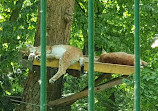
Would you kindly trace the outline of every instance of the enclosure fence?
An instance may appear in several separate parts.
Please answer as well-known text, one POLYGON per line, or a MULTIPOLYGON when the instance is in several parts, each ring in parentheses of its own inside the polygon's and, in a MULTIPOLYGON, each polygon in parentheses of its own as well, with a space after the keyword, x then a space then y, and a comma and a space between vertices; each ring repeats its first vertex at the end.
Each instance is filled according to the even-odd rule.
POLYGON ((47 88, 46 84, 47 86, 47 82, 46 69, 46 0, 41 0, 40 5, 41 3, 40 7, 41 6, 40 12, 41 16, 39 17, 41 17, 40 21, 41 19, 40 26, 40 33, 41 37, 40 35, 41 52, 41 60, 40 75, 41 84, 40 87, 40 111, 46 111, 47 109, 47 94, 46 92, 47 88))
MULTIPOLYGON (((88 3, 88 44, 89 62, 89 74, 88 79, 89 77, 88 86, 89 86, 88 91, 88 110, 90 111, 94 111, 94 72, 94 16, 94 0, 89 0, 88 3)), ((47 104, 46 85, 46 49, 45 51, 46 47, 46 0, 41 0, 41 10, 40 8, 41 16, 41 22, 40 28, 41 26, 41 40, 40 38, 41 44, 41 73, 40 80, 41 78, 40 93, 40 110, 42 111, 46 111, 47 109, 46 104, 47 104)), ((140 111, 140 58, 139 51, 140 47, 139 42, 139 0, 134 0, 134 8, 135 32, 135 99, 134 104, 135 102, 134 109, 136 111, 140 111)))
POLYGON ((135 96, 134 100, 135 98, 134 105, 135 103, 134 107, 134 110, 136 111, 140 111, 140 56, 139 51, 140 53, 139 37, 139 0, 134 0, 134 16, 135 32, 135 87, 134 85, 135 89, 135 96))

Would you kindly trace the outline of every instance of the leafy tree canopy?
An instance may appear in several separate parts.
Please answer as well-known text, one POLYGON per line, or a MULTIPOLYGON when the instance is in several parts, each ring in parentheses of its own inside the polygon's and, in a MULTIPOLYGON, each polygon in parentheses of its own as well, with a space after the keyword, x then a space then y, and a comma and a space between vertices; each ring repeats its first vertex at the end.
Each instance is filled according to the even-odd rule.
MULTIPOLYGON (((39 1, 35 0, 1 0, 0 3, 0 70, 0 109, 7 109, 5 110, 10 111, 15 108, 14 104, 8 107, 8 104, 11 104, 8 97, 12 95, 20 96, 23 90, 23 83, 26 78, 28 73, 28 69, 22 66, 18 63, 18 59, 19 50, 23 45, 23 43, 28 43, 33 44, 36 31, 38 4, 39 1)), ((95 0, 95 11, 94 9, 95 17, 95 36, 94 40, 95 46, 95 54, 98 55, 100 54, 103 48, 108 52, 116 52, 120 51, 130 53, 134 53, 134 1, 128 0, 95 0)), ((145 111, 156 111, 158 108, 158 91, 157 93, 158 87, 158 69, 157 71, 158 63, 157 54, 158 48, 151 48, 151 44, 157 39, 158 25, 157 27, 158 19, 158 11, 157 0, 144 0, 140 2, 140 40, 141 58, 148 62, 148 66, 142 70, 141 75, 141 108, 145 111)), ((108 90, 97 93, 95 97, 96 109, 98 111, 105 110, 111 106, 108 105, 113 104, 113 109, 118 110, 124 110, 133 111, 134 97, 134 84, 133 75, 128 79, 124 79, 123 83, 118 86, 108 90), (114 94, 115 102, 110 99, 111 94, 114 94)), ((70 44, 80 48, 87 54, 87 50, 88 36, 87 32, 88 22, 87 18, 88 16, 88 0, 76 0, 73 23, 71 31, 71 35, 70 44)), ((80 89, 83 89, 87 84, 87 76, 85 75, 78 79, 66 75, 64 84, 63 95, 76 92, 80 89), (73 84, 75 80, 76 84, 73 84)), ((76 111, 78 108, 83 111, 87 111, 87 99, 81 99, 72 105, 72 110, 76 111)))

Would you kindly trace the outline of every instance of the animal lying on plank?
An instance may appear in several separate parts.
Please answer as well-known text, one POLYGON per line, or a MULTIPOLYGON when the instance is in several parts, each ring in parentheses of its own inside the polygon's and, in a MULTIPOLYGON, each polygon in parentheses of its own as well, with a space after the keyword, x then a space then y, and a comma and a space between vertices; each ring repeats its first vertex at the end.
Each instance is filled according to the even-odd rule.
MULTIPOLYGON (((100 56, 98 60, 99 62, 106 63, 119 64, 123 65, 127 65, 134 66, 135 64, 135 56, 131 54, 128 54, 124 52, 113 52, 111 53, 103 52, 100 56)), ((146 66, 147 64, 145 61, 141 60, 140 61, 140 65, 142 66, 146 66)))
MULTIPOLYGON (((71 65, 77 62, 78 60, 80 63, 81 69, 81 73, 85 72, 84 71, 84 59, 82 51, 78 48, 68 45, 55 45, 53 46, 46 46, 46 56, 47 60, 55 59, 59 59, 59 66, 58 71, 49 81, 49 83, 53 83, 54 82, 58 79, 63 75, 67 72, 66 71, 70 65, 71 65)), ((40 60, 41 54, 41 48, 40 46, 38 47, 29 46, 27 49, 28 49, 29 57, 28 55, 28 60, 33 61, 34 59, 39 60, 40 60)))

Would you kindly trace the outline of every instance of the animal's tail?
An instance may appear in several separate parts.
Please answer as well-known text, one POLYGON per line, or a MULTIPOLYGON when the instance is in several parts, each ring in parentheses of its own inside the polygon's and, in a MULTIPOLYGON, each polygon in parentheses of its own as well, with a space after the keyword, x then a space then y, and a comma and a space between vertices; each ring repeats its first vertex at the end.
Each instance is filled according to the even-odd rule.
POLYGON ((80 57, 80 60, 79 60, 81 68, 81 74, 85 73, 84 72, 84 57, 80 57))

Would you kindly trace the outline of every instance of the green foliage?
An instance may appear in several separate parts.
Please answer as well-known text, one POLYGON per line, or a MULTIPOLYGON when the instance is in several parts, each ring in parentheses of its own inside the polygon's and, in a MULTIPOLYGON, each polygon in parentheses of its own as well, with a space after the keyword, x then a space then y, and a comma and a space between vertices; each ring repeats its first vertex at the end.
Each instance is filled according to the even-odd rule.
MULTIPOLYGON (((129 53, 134 53, 134 8, 133 3, 135 2, 129 0, 125 2, 126 1, 120 0, 95 0, 95 31, 94 44, 95 42, 95 51, 96 55, 99 55, 103 47, 107 52, 115 52, 121 51, 129 53)), ((157 37, 158 28, 156 24, 158 21, 157 4, 157 0, 144 0, 140 2, 140 40, 141 58, 148 62, 148 68, 142 69, 141 74, 141 108, 143 111, 156 110, 158 109, 157 92, 157 83, 158 85, 157 76, 157 71, 158 64, 157 60, 158 52, 157 54, 158 49, 151 49, 151 45, 157 37)), ((77 0, 75 8, 74 19, 72 30, 71 44, 76 46, 76 39, 84 44, 87 47, 88 36, 87 31, 87 13, 88 0, 77 0), (75 34, 78 33, 78 35, 75 34), (82 39, 85 38, 81 41, 82 39)), ((114 92, 115 97, 115 101, 113 101, 113 105, 115 110, 126 111, 133 111, 134 105, 134 82, 133 75, 127 79, 124 79, 123 84, 117 86, 114 92)), ((101 111, 106 109, 110 103, 111 99, 109 94, 103 91, 96 94, 95 100, 99 100, 98 101, 95 106, 96 110, 101 111)), ((83 110, 85 110, 81 107, 85 107, 85 100, 88 99, 84 99, 76 102, 72 107, 79 107, 83 110)), ((108 89, 109 92, 114 89, 108 89)))
MULTIPOLYGON (((16 95, 20 96, 23 90, 23 83, 26 78, 29 70, 18 64, 18 50, 22 47, 23 43, 34 43, 34 38, 36 30, 37 18, 38 0, 1 0, 0 3, 0 70, 0 110, 4 109, 10 111, 16 106, 12 105, 8 106, 8 104, 11 104, 10 100, 8 97, 10 95, 16 95)), ((98 55, 100 54, 103 48, 108 52, 121 51, 129 53, 134 53, 134 7, 133 5, 134 1, 128 0, 95 0, 95 11, 94 9, 95 17, 95 35, 94 39, 95 47, 95 54, 98 55)), ((141 109, 144 111, 156 111, 158 108, 157 94, 158 86, 158 58, 157 60, 158 53, 158 49, 152 49, 151 45, 157 37, 158 27, 157 29, 158 17, 158 13, 157 0, 144 0, 140 2, 140 28, 141 58, 148 62, 148 66, 141 71, 141 109)), ((95 105, 96 111, 102 111, 111 108, 111 110, 129 111, 133 111, 134 99, 134 80, 132 74, 128 79, 124 79, 122 84, 113 88, 106 90, 100 92, 95 95, 95 105)), ((71 31, 71 35, 70 44, 80 48, 87 54, 88 40, 88 36, 87 32, 88 28, 88 0, 76 0, 73 23, 71 31)), ((87 86, 87 75, 84 75, 79 78, 75 78, 67 75, 65 77, 63 92, 63 96, 78 92, 87 86)), ((88 103, 87 98, 76 101, 72 106, 72 111, 87 111, 87 107, 88 103)), ((96 76, 100 74, 97 73, 96 76)))
POLYGON ((13 95, 18 96, 22 93, 23 89, 23 83, 27 76, 28 70, 22 66, 18 63, 19 54, 19 50, 25 41, 26 42, 33 43, 33 41, 36 29, 37 13, 38 1, 36 0, 8 0, 6 1, 2 0, 0 6, 0 57, 0 94, 1 92, 0 99, 0 109, 5 109, 5 111, 11 111, 14 107, 11 102, 8 96, 13 95), (10 104, 9 106, 7 105, 10 104))

